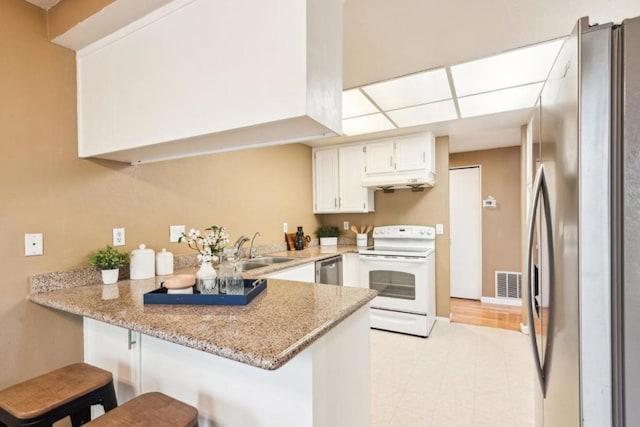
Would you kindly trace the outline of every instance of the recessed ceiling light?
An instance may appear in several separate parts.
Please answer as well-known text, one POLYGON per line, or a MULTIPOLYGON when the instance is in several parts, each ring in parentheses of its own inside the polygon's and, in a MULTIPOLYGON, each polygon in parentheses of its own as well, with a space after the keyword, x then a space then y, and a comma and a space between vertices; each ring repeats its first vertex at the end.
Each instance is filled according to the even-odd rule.
POLYGON ((531 83, 544 81, 548 74, 561 46, 564 39, 560 39, 524 48, 514 50, 501 54, 457 65, 450 67, 456 93, 458 97, 512 87, 531 83))
POLYGON ((451 93, 445 68, 440 69, 433 70, 398 78, 366 86, 362 88, 371 99, 384 111, 393 110, 442 100, 451 98, 451 93))
POLYGON ((343 91, 342 98, 342 104, 343 112, 342 117, 343 119, 365 115, 379 112, 379 111, 372 102, 363 95, 360 89, 353 89, 349 90, 343 91))
POLYGON ((400 127, 406 127, 457 119, 458 117, 453 100, 447 100, 438 102, 402 109, 387 112, 390 118, 400 127))
POLYGON ((540 93, 543 83, 536 83, 507 89, 459 98, 458 102, 462 118, 470 117, 526 108, 532 108, 534 105, 540 93))
POLYGON ((368 115, 342 120, 342 130, 345 135, 354 135, 377 132, 379 131, 388 130, 396 128, 382 113, 368 115))

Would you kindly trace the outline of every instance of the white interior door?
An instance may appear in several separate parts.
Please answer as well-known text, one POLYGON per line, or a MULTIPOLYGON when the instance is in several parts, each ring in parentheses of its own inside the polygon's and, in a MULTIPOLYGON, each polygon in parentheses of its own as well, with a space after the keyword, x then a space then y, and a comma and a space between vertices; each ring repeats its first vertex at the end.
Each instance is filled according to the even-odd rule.
POLYGON ((450 295, 453 297, 480 300, 482 289, 482 217, 480 173, 480 166, 449 170, 450 204, 450 295))

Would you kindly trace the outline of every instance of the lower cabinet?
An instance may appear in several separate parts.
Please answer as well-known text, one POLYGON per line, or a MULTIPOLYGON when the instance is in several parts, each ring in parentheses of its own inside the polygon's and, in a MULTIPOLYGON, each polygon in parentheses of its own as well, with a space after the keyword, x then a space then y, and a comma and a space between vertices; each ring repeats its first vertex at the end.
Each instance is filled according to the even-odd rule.
MULTIPOLYGON (((83 321, 84 339, 84 360, 88 363, 106 370, 112 372, 117 400, 121 404, 135 397, 141 393, 141 334, 127 329, 111 325, 85 317, 83 321)), ((102 405, 92 407, 93 417, 103 414, 102 405)))
POLYGON ((281 270, 267 275, 265 277, 270 278, 305 282, 311 283, 315 283, 315 264, 316 263, 312 262, 281 270))
MULTIPOLYGON (((159 391, 198 408, 200 427, 229 426, 258 426, 265 427, 298 426, 302 427, 331 426, 366 427, 370 425, 370 339, 368 306, 357 310, 277 370, 265 370, 143 334, 131 333, 126 329, 84 317, 84 340, 85 362, 112 372, 119 405, 141 393, 159 391)), ((92 418, 102 415, 102 406, 92 406, 92 418)))
POLYGON ((360 277, 360 263, 359 254, 355 253, 346 253, 342 255, 343 265, 343 286, 362 287, 360 277))

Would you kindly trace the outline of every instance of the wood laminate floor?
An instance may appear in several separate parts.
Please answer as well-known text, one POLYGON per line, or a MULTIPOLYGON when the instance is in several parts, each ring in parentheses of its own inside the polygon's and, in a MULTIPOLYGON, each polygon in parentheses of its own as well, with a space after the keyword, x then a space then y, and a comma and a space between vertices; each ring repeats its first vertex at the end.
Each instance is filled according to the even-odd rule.
POLYGON ((450 309, 452 316, 452 322, 499 328, 519 331, 522 320, 521 307, 501 305, 486 304, 476 300, 470 300, 458 298, 450 298, 450 309))

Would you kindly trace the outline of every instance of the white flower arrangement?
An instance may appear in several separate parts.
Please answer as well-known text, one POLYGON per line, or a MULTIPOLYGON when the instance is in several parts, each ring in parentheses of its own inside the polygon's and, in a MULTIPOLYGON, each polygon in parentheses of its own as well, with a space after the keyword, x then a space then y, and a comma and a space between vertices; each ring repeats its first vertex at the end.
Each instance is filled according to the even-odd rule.
POLYGON ((191 229, 188 234, 183 233, 178 240, 179 243, 184 240, 188 243, 189 247, 199 252, 198 257, 199 261, 218 261, 218 255, 222 252, 225 245, 230 240, 227 232, 226 227, 213 225, 205 229, 203 234, 199 231, 201 230, 191 229))

